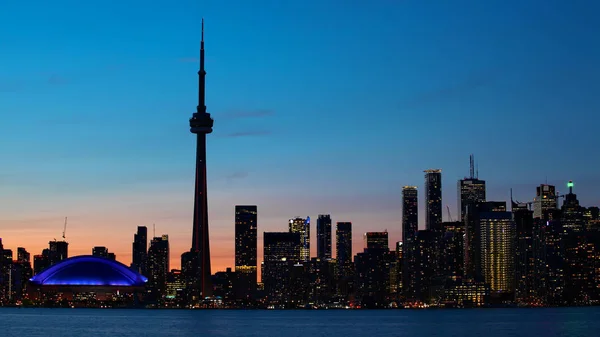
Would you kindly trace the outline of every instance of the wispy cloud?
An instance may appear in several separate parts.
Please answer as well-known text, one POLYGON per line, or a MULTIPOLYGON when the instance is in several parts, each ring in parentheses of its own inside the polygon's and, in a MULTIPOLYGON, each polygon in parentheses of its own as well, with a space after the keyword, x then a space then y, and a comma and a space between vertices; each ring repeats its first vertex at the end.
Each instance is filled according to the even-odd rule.
POLYGON ((230 119, 254 118, 257 118, 271 116, 275 114, 276 113, 272 110, 266 109, 260 109, 256 110, 252 110, 242 111, 243 110, 235 111, 230 111, 223 114, 223 117, 230 119))
POLYGON ((459 96, 490 84, 496 79, 498 72, 487 71, 487 72, 474 73, 469 75, 462 80, 445 86, 422 92, 401 103, 402 107, 409 108, 426 104, 444 102, 454 97, 459 96))
POLYGON ((222 136, 223 137, 232 138, 247 137, 260 136, 264 136, 272 134, 272 132, 264 130, 259 130, 261 131, 242 131, 229 133, 222 136))
POLYGON ((243 179, 245 178, 250 174, 246 171, 236 171, 226 176, 226 180, 229 182, 233 181, 234 180, 243 179))
POLYGON ((185 57, 181 58, 178 58, 177 61, 183 63, 197 63, 199 62, 199 58, 193 57, 185 57))
POLYGON ((53 74, 48 77, 47 83, 51 85, 61 85, 66 84, 70 81, 64 77, 57 74, 53 74))
POLYGON ((20 90, 22 86, 20 82, 14 81, 4 81, 0 80, 0 92, 15 92, 20 90))

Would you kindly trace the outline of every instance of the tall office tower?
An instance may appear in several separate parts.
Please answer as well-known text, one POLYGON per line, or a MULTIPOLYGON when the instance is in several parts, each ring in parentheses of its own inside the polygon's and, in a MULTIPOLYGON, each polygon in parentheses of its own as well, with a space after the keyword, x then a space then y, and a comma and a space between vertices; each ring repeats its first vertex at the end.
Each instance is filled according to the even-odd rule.
POLYGON ((152 291, 154 296, 159 296, 165 294, 167 276, 170 269, 170 252, 168 235, 163 235, 160 237, 155 237, 152 239, 148 253, 148 284, 152 291))
POLYGON ((321 259, 327 259, 332 257, 332 252, 331 237, 332 233, 331 224, 331 218, 329 214, 325 215, 319 215, 317 221, 317 257, 321 259))
POLYGON ((238 205, 235 208, 235 270, 240 280, 239 288, 237 287, 239 297, 247 297, 253 294, 256 288, 257 278, 257 205, 244 206, 238 205))
POLYGON ((408 299, 415 299, 416 276, 416 237, 418 230, 418 191, 416 186, 404 186, 402 190, 402 220, 403 264, 402 286, 404 297, 408 299))
POLYGON ((536 300, 549 305, 562 305, 563 295, 565 287, 565 249, 564 245, 565 241, 565 231, 560 220, 560 215, 561 211, 557 209, 548 209, 542 212, 542 218, 534 218, 534 247, 533 249, 535 257, 535 284, 536 300))
POLYGON ((26 263, 30 263, 30 253, 23 247, 18 247, 17 250, 17 261, 20 262, 26 263))
POLYGON ((297 217, 289 220, 289 232, 294 233, 298 233, 300 236, 300 261, 306 262, 310 260, 310 216, 305 219, 297 217))
POLYGON ((536 196, 533 203, 534 209, 534 218, 543 218, 545 210, 557 209, 557 196, 555 186, 551 185, 543 184, 536 188, 536 196))
POLYGON ((516 233, 515 252, 515 299, 517 303, 533 303, 535 296, 535 265, 534 242, 534 232, 533 211, 522 207, 517 207, 514 202, 512 210, 516 233))
POLYGON ((486 184, 485 180, 480 180, 478 177, 478 172, 475 168, 475 164, 473 154, 470 157, 470 176, 458 181, 458 213, 460 217, 458 221, 465 222, 466 211, 467 205, 486 201, 486 184))
POLYGON ((265 232, 263 243, 263 266, 261 275, 266 295, 271 299, 284 302, 291 297, 291 285, 290 283, 292 270, 295 263, 300 260, 301 253, 301 234, 296 232, 265 232))
POLYGON ((92 256, 94 256, 108 258, 108 249, 105 247, 101 246, 97 246, 92 248, 92 256))
POLYGON ((441 231, 442 215, 442 183, 441 170, 437 169, 430 170, 425 170, 425 203, 426 229, 437 231, 441 231))
POLYGON ((568 182, 569 193, 564 196, 564 201, 561 209, 562 211, 562 215, 561 219, 564 228, 568 231, 580 232, 585 229, 584 212, 584 208, 580 205, 576 194, 573 193, 573 181, 568 182))
POLYGON ((388 231, 382 232, 368 232, 364 234, 365 249, 378 249, 389 250, 388 237, 388 231))
POLYGON ((132 245, 132 268, 137 272, 143 275, 147 276, 147 254, 148 250, 147 245, 148 241, 147 232, 147 227, 143 226, 138 226, 136 235, 134 233, 134 239, 132 245))
POLYGON ((481 264, 479 268, 485 282, 489 284, 492 292, 510 294, 514 292, 515 252, 515 225, 511 212, 506 212, 506 202, 486 202, 484 207, 480 207, 479 211, 480 243, 479 260, 481 264))
POLYGON ((49 260, 51 266, 63 260, 68 258, 68 242, 64 241, 49 241, 49 260))
POLYGON ((191 251, 199 254, 198 272, 197 275, 197 287, 202 296, 207 297, 212 295, 209 235, 208 218, 207 182, 206 161, 206 135, 212 133, 213 120, 207 111, 205 101, 205 82, 206 72, 204 66, 204 23, 202 19, 202 34, 200 54, 199 87, 199 101, 197 110, 189 121, 190 125, 190 131, 197 135, 196 169, 195 180, 194 216, 193 220, 192 243, 191 251))
POLYGON ((340 279, 347 279, 352 276, 353 272, 352 259, 352 222, 337 222, 336 227, 336 257, 338 277, 340 279))

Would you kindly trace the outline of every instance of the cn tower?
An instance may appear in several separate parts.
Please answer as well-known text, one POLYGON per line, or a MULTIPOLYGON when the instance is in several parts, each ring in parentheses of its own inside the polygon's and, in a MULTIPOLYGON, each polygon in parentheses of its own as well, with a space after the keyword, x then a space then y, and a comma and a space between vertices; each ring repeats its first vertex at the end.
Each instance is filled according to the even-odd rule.
POLYGON ((195 178, 195 193, 193 223, 192 246, 192 252, 197 253, 198 263, 197 280, 197 284, 202 297, 212 296, 210 253, 208 222, 207 178, 206 171, 206 135, 212 132, 213 120, 207 111, 205 103, 205 78, 206 74, 204 66, 204 22, 202 18, 202 35, 200 53, 199 88, 199 102, 196 111, 190 120, 190 132, 197 135, 196 169, 195 178))

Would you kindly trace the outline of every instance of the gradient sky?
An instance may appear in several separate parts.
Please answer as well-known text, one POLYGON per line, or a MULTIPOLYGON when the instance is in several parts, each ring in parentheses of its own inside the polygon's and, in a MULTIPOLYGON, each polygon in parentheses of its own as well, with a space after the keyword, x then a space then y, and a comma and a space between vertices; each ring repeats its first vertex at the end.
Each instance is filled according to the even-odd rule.
POLYGON ((207 107, 215 120, 214 133, 208 136, 208 188, 213 272, 233 265, 234 205, 257 204, 259 212, 259 260, 261 256, 263 231, 285 231, 290 217, 331 213, 334 221, 353 221, 355 250, 362 249, 362 232, 388 229, 391 243, 400 240, 401 186, 418 185, 423 198, 423 169, 443 168, 443 202, 456 218, 456 181, 468 174, 468 155, 474 153, 491 200, 508 200, 510 187, 521 201, 534 199, 535 186, 548 181, 564 191, 567 180, 572 179, 583 206, 600 205, 598 139, 600 56, 599 1, 399 1, 258 1, 29 0, 0 2, 0 234, 6 248, 24 247, 38 255, 51 239, 61 237, 64 216, 70 217, 67 232, 71 255, 89 254, 93 245, 107 246, 123 263, 130 263, 132 238, 137 225, 156 226, 156 234, 170 234, 172 267, 179 267, 180 254, 191 246, 195 142, 187 124, 197 104, 197 74, 201 16, 206 20, 207 107))

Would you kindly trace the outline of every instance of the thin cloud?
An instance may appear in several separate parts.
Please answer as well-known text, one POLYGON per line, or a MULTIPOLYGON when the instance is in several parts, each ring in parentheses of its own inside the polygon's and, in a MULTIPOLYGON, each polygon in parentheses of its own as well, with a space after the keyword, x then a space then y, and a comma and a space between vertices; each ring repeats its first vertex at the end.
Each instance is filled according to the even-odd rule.
POLYGON ((234 172, 226 176, 226 180, 229 182, 233 181, 234 180, 243 179, 247 177, 248 177, 249 173, 246 171, 236 171, 238 172, 234 172))
POLYGON ((275 114, 276 113, 272 110, 266 109, 259 109, 259 110, 237 111, 231 111, 224 114, 224 117, 230 119, 254 118, 257 118, 271 116, 275 114))
POLYGON ((264 131, 243 131, 230 133, 223 136, 223 137, 232 138, 247 137, 260 136, 264 136, 272 134, 270 131, 266 131, 262 130, 264 131))
POLYGON ((65 78, 61 76, 56 74, 51 74, 47 81, 49 85, 62 85, 68 83, 68 80, 65 78))
POLYGON ((21 88, 21 84, 17 82, 11 81, 7 81, 5 82, 0 82, 0 92, 15 92, 20 90, 21 88))
POLYGON ((479 73, 470 75, 460 82, 421 93, 404 102, 401 106, 410 108, 424 104, 444 102, 453 97, 459 96, 490 84, 496 79, 496 76, 490 72, 483 73, 479 73))
POLYGON ((185 57, 181 58, 177 58, 178 62, 185 63, 198 63, 199 61, 199 59, 195 57, 185 57))

